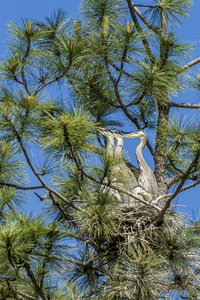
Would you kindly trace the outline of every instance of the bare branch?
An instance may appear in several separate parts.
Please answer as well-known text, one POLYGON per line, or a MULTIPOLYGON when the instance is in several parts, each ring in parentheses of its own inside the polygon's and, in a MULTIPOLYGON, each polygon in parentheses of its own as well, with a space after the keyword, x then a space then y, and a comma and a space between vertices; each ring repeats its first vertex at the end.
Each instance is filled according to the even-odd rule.
POLYGON ((35 192, 34 192, 36 196, 41 200, 39 201, 43 201, 44 200, 44 198, 45 200, 48 195, 49 191, 46 191, 46 192, 44 196, 40 196, 35 192))
POLYGON ((200 109, 200 104, 185 103, 171 102, 169 103, 170 107, 174 107, 189 108, 196 109, 200 109))
POLYGON ((180 71, 181 72, 182 72, 191 67, 199 63, 200 61, 200 57, 197 58, 188 63, 183 66, 182 67, 180 71))
POLYGON ((24 297, 23 298, 23 299, 30 300, 37 300, 38 298, 33 297, 22 292, 18 291, 17 290, 17 294, 24 297))
POLYGON ((149 21, 141 12, 135 5, 131 0, 126 0, 130 8, 132 7, 135 12, 145 24, 148 28, 152 30, 158 35, 160 35, 160 28, 156 26, 155 26, 149 22, 149 21))
POLYGON ((32 186, 28 187, 28 186, 26 187, 25 185, 25 187, 17 185, 18 184, 13 184, 4 182, 0 182, 0 187, 1 185, 3 186, 7 186, 12 187, 17 189, 26 190, 41 189, 45 188, 43 187, 45 186, 40 186, 30 187, 32 186))
POLYGON ((132 4, 130 0, 126 0, 128 4, 131 15, 132 18, 134 22, 138 32, 140 35, 144 46, 146 50, 146 52, 150 58, 152 62, 155 61, 155 57, 153 55, 149 44, 145 36, 144 35, 143 31, 139 23, 135 14, 135 12, 133 6, 130 4, 132 4))
POLYGON ((196 186, 196 185, 200 184, 200 180, 198 180, 192 184, 189 185, 182 188, 181 188, 180 192, 182 192, 186 190, 196 186))
POLYGON ((35 291, 39 294, 42 299, 43 300, 47 300, 47 299, 43 291, 42 287, 40 287, 38 283, 36 278, 35 277, 33 272, 30 267, 30 266, 26 261, 24 264, 24 269, 25 267, 28 276, 31 280, 35 288, 35 291))
MULTIPOLYGON (((173 184, 174 184, 180 179, 182 178, 182 174, 177 174, 167 179, 167 185, 169 189, 173 184)), ((198 172, 194 175, 190 176, 191 181, 192 180, 196 180, 200 174, 200 172, 198 172)))
POLYGON ((159 5, 151 5, 137 4, 132 5, 134 6, 143 7, 155 8, 159 7, 157 8, 161 8, 161 6, 159 5))
POLYGON ((144 90, 140 92, 129 104, 125 105, 125 109, 126 108, 132 105, 137 105, 141 100, 142 102, 142 100, 146 94, 146 91, 144 90))

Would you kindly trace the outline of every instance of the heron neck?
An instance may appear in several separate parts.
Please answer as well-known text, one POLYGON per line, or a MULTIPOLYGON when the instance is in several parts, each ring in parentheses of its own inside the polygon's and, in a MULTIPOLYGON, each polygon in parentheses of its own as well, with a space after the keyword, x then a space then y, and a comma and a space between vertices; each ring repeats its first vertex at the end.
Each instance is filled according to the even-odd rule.
POLYGON ((117 156, 121 154, 123 147, 123 138, 118 138, 117 140, 117 144, 115 150, 115 156, 117 156))
POLYGON ((147 140, 147 139, 148 138, 144 137, 140 139, 140 143, 136 149, 136 156, 139 167, 141 165, 145 166, 149 168, 149 167, 143 157, 142 152, 143 149, 146 144, 147 140))
POLYGON ((106 150, 107 154, 111 157, 113 157, 114 152, 113 148, 114 150, 114 138, 110 137, 107 138, 107 143, 106 150))

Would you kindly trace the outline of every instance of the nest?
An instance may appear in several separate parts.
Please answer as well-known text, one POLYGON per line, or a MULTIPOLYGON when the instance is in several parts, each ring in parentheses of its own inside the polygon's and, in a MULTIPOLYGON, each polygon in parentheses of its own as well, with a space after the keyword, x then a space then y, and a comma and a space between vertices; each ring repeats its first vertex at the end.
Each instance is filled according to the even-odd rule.
MULTIPOLYGON (((145 205, 139 205, 135 206, 133 205, 123 204, 115 211, 113 213, 121 217, 115 221, 118 223, 118 228, 119 232, 112 240, 113 252, 119 252, 119 254, 126 251, 129 244, 131 244, 142 249, 146 252, 152 244, 152 242, 155 238, 156 232, 158 231, 158 227, 155 220, 155 216, 158 214, 157 210, 152 207, 150 208, 145 205)), ((165 228, 176 228, 181 223, 180 216, 176 211, 168 209, 166 213, 162 226, 161 230, 165 230, 165 228)))

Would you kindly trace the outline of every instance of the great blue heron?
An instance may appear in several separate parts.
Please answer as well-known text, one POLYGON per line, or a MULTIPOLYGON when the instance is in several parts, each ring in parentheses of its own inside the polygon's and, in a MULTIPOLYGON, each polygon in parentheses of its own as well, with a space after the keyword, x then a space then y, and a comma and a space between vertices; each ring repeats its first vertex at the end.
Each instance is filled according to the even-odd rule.
MULTIPOLYGON (((139 203, 138 199, 142 200, 144 200, 147 196, 151 195, 150 196, 154 197, 154 195, 148 192, 144 189, 144 187, 137 185, 139 186, 135 186, 132 190, 132 193, 133 197, 135 196, 137 199, 136 199, 139 203)), ((136 202, 135 201, 134 199, 135 198, 130 197, 130 204, 134 204, 134 206, 136 202)))
MULTIPOLYGON (((131 193, 133 188, 138 185, 137 181, 133 173, 125 163, 122 157, 123 144, 123 140, 122 135, 120 130, 114 129, 112 129, 110 130, 117 142, 116 147, 114 152, 114 156, 119 158, 120 162, 120 163, 115 166, 115 170, 117 173, 119 172, 122 178, 122 182, 120 185, 124 190, 130 193, 131 193)), ((126 202, 130 202, 130 200, 131 200, 129 196, 125 194, 123 194, 123 201, 126 202)))
POLYGON ((140 138, 140 143, 136 149, 136 158, 138 163, 139 169, 139 173, 138 184, 143 187, 147 191, 152 194, 157 198, 158 194, 158 188, 156 179, 154 173, 150 167, 147 164, 142 154, 142 151, 145 146, 147 141, 147 137, 146 133, 142 130, 138 130, 122 136, 123 138, 125 137, 140 138))
MULTIPOLYGON (((113 158, 114 154, 114 138, 111 132, 111 131, 106 128, 97 128, 97 129, 101 134, 105 136, 107 141, 106 146, 106 152, 108 156, 109 159, 113 158)), ((120 194, 118 191, 108 187, 102 185, 101 190, 103 193, 107 193, 119 202, 122 202, 122 199, 120 194)), ((108 179, 106 177, 104 180, 105 183, 108 183, 108 179)), ((113 182, 115 181, 113 178, 113 182)))

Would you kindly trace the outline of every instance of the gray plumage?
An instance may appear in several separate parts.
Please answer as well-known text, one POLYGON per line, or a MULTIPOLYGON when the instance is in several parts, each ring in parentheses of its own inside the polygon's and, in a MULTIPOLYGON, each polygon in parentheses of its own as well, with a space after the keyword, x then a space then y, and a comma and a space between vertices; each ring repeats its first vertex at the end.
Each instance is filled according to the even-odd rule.
POLYGON ((142 154, 142 151, 145 146, 147 141, 147 137, 146 133, 142 130, 137 130, 139 131, 134 131, 130 133, 123 136, 122 135, 123 139, 125 137, 140 138, 140 143, 136 149, 136 158, 138 163, 139 169, 139 173, 138 184, 144 188, 147 191, 152 194, 157 198, 158 194, 158 188, 156 179, 154 173, 150 167, 147 164, 142 154))

